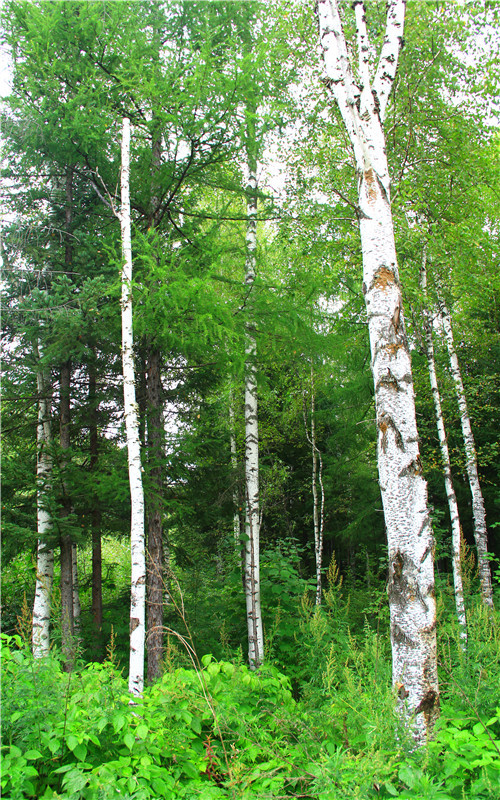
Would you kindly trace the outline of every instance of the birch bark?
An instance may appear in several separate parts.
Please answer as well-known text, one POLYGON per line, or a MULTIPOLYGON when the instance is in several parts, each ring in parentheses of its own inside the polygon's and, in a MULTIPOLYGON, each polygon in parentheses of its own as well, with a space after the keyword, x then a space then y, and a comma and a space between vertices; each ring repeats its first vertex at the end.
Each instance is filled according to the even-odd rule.
POLYGON ((325 497, 322 476, 323 465, 321 453, 316 444, 315 405, 314 380, 314 371, 311 363, 311 420, 309 433, 307 419, 306 396, 305 390, 303 396, 303 413, 306 438, 311 447, 312 463, 313 524, 314 534, 316 575, 316 592, 315 605, 321 605, 322 597, 322 577, 321 573, 323 546, 324 514, 325 497), (318 500, 318 481, 320 487, 321 501, 318 500))
POLYGON ((358 182, 358 211, 363 262, 363 289, 367 311, 374 384, 378 441, 377 450, 379 477, 389 551, 389 595, 393 665, 393 683, 398 695, 400 714, 410 727, 416 743, 420 744, 431 731, 438 712, 439 698, 437 676, 436 638, 436 607, 434 593, 433 538, 427 501, 427 488, 420 465, 410 356, 405 331, 390 200, 390 184, 383 125, 403 37, 405 0, 389 0, 385 36, 373 82, 370 75, 370 50, 363 1, 355 0, 359 82, 355 80, 343 31, 337 0, 317 0, 320 40, 326 72, 325 82, 336 100, 353 148, 358 182))
MULTIPOLYGON (((251 319, 246 325, 245 370, 245 482, 246 486, 245 545, 245 589, 247 620, 249 665, 251 669, 257 669, 264 661, 264 646, 260 594, 260 526, 258 405, 256 367, 257 348, 255 322, 251 319)), ((246 273, 245 280, 249 296, 254 284, 256 273, 257 224, 257 162, 253 150, 255 143, 254 114, 252 109, 248 115, 249 140, 250 144, 247 148, 247 155, 249 175, 247 193, 246 273)))
POLYGON ((472 497, 472 505, 475 543, 477 548, 478 566, 482 598, 485 604, 490 608, 494 608, 490 567, 487 554, 488 548, 486 518, 483 495, 479 481, 476 450, 460 368, 455 348, 450 315, 449 311, 442 297, 438 297, 442 323, 448 351, 451 372, 454 384, 460 415, 462 432, 466 457, 466 469, 472 497))
POLYGON ((50 406, 50 382, 46 371, 40 365, 37 372, 38 414, 37 429, 37 532, 38 536, 37 557, 37 573, 33 611, 32 634, 32 646, 34 658, 41 658, 49 654, 50 642, 50 613, 54 566, 54 551, 48 547, 45 540, 52 530, 52 519, 47 505, 46 494, 50 484, 52 468, 52 460, 50 452, 51 444, 50 406))
POLYGON ((121 226, 122 254, 123 263, 121 275, 122 337, 122 350, 124 405, 127 445, 129 478, 131 497, 131 586, 130 633, 129 690, 133 696, 140 696, 143 690, 144 682, 145 608, 146 568, 145 549, 144 502, 140 445, 138 409, 135 394, 135 374, 133 349, 132 298, 132 258, 130 204, 130 120, 124 116, 122 127, 121 160, 121 205, 119 217, 121 226))
POLYGON ((423 316, 426 356, 428 365, 429 377, 435 410, 436 422, 444 473, 444 480, 450 516, 452 535, 452 560, 455 602, 460 631, 460 636, 465 646, 467 639, 467 628, 463 588, 461 564, 461 544, 462 538, 458 507, 452 479, 451 465, 436 372, 432 331, 432 325, 427 306, 427 271, 426 267, 427 255, 424 250, 420 274, 420 281, 424 301, 423 316))

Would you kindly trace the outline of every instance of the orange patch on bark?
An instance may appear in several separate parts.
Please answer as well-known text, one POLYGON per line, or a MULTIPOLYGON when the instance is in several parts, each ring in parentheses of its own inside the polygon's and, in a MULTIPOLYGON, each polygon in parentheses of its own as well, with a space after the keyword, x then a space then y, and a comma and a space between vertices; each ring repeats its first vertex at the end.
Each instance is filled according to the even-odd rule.
POLYGON ((386 289, 390 285, 392 285, 395 281, 395 275, 394 271, 386 267, 381 267, 376 273, 373 281, 372 288, 377 288, 386 289))
POLYGON ((370 168, 364 172, 364 175, 367 186, 367 190, 368 198, 369 202, 375 202, 377 195, 377 180, 374 173, 373 169, 370 168))
POLYGON ((395 356, 397 353, 403 346, 401 343, 390 343, 392 344, 388 344, 385 348, 386 350, 391 356, 395 356))

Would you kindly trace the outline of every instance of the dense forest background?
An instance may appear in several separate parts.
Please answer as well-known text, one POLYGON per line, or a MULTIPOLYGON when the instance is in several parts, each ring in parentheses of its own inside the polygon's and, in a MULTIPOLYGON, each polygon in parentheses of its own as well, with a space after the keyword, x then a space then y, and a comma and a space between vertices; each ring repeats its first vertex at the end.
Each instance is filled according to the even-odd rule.
MULTIPOLYGON (((336 798, 497 798, 500 790, 500 631, 497 612, 481 596, 467 455, 445 325, 449 319, 469 414, 487 523, 489 560, 496 606, 500 576, 500 278, 499 265, 498 4, 408 3, 404 42, 385 128, 406 331, 412 358, 422 471, 427 481, 434 533, 441 716, 434 741, 417 752, 393 710, 398 694, 391 684, 386 535, 377 472, 377 436, 358 224, 357 186, 350 147, 323 75, 313 3, 97 2, 5 2, 2 38, 12 66, 12 89, 3 110, 5 224, 3 242, 2 624, 4 635, 4 797, 18 798, 281 797, 336 798), (145 503, 149 637, 146 641, 147 685, 135 710, 125 688, 130 639, 130 495, 122 385, 120 189, 122 117, 131 119, 131 199, 135 383, 145 503), (258 392, 260 571, 264 656, 259 670, 249 669, 242 550, 245 546, 245 384, 248 380, 249 330, 258 392), (451 521, 425 343, 430 330, 459 516, 467 643, 455 611, 451 521), (56 553, 50 615, 50 656, 32 658, 32 620, 40 551, 56 553), (256 212, 255 270, 249 281, 249 210, 254 199, 256 212), (156 636, 156 605, 162 605, 161 637, 156 636), (40 507, 49 523, 40 538, 40 507), (321 535, 320 590, 316 560, 321 535)), ((375 50, 384 37, 385 8, 369 3, 367 21, 375 50)), ((342 9, 347 36, 355 29, 350 7, 342 9)))

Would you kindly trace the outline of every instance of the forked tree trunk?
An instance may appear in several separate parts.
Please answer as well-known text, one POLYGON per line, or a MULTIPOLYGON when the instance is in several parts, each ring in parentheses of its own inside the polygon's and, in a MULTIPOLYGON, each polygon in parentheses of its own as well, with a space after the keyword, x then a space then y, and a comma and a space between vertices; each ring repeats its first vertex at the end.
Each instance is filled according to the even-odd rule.
POLYGON ((314 378, 313 366, 311 363, 311 373, 310 377, 311 387, 311 409, 310 432, 307 417, 306 391, 303 394, 303 412, 305 433, 308 442, 311 447, 312 463, 312 481, 313 509, 313 522, 315 553, 316 579, 316 589, 315 604, 319 606, 322 601, 322 575, 321 571, 324 535, 324 509, 325 499, 322 475, 323 465, 321 453, 316 442, 315 401, 314 378), (318 482, 320 487, 321 501, 318 497, 318 482))
POLYGON ((488 559, 488 545, 486 519, 484 501, 478 475, 477 457, 475 445, 459 363, 455 348, 450 313, 442 297, 439 301, 441 316, 448 352, 452 377, 454 382, 456 395, 459 408, 466 459, 466 469, 472 497, 474 536, 477 550, 478 566, 482 598, 487 607, 494 608, 490 566, 488 559))
POLYGON ((124 399, 124 412, 126 428, 129 478, 131 497, 131 585, 129 691, 137 697, 142 694, 144 683, 145 607, 146 564, 145 559, 144 498, 143 490, 138 411, 135 394, 135 375, 133 345, 132 302, 132 258, 130 204, 130 120, 123 117, 121 153, 121 207, 119 216, 121 228, 123 268, 121 273, 122 339, 122 352, 124 399))
POLYGON ((46 497, 50 484, 52 471, 50 409, 50 382, 47 372, 39 365, 37 372, 38 412, 37 433, 37 532, 38 536, 37 557, 37 569, 32 628, 32 646, 34 659, 48 655, 50 646, 50 616, 54 563, 54 552, 46 545, 46 540, 52 531, 52 520, 46 497))
POLYGON ((366 25, 364 3, 355 0, 359 83, 355 80, 336 0, 318 0, 317 5, 321 43, 326 71, 326 83, 336 100, 353 148, 358 182, 358 211, 363 261, 363 288, 367 311, 374 383, 378 442, 377 450, 379 478, 389 550, 389 594, 394 687, 398 694, 400 715, 409 727, 417 744, 422 743, 432 730, 439 708, 436 644, 436 607, 434 591, 433 539, 427 500, 427 489, 420 463, 410 356, 405 332, 390 200, 390 183, 382 125, 393 84, 403 35, 405 0, 388 0, 386 33, 374 79, 370 75, 370 47, 366 25))
POLYGON ((455 602, 460 631, 460 637, 465 645, 467 641, 467 628, 463 588, 461 562, 461 546, 462 538, 458 506, 452 479, 451 464, 437 379, 432 331, 432 326, 427 306, 427 290, 426 251, 424 250, 420 274, 420 282, 423 294, 423 317, 426 355, 428 366, 429 376, 435 411, 437 428, 443 466, 445 488, 447 497, 450 516, 452 536, 452 560, 455 602))
MULTIPOLYGON (((264 661, 264 647, 260 592, 260 514, 259 491, 259 443, 256 362, 257 348, 255 322, 252 318, 246 324, 245 369, 245 484, 246 503, 245 526, 245 589, 248 636, 248 655, 250 669, 257 669, 264 661)), ((255 144, 255 109, 251 109, 249 115, 249 144, 247 151, 249 176, 248 187, 247 213, 246 256, 246 272, 245 281, 249 296, 256 278, 257 216, 257 163, 253 151, 255 144)), ((249 306, 251 315, 252 302, 249 306)))

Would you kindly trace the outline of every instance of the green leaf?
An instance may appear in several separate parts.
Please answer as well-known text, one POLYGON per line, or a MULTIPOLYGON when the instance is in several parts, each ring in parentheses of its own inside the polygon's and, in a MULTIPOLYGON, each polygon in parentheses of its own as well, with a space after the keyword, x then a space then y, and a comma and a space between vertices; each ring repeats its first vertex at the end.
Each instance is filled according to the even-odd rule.
POLYGON ((85 761, 87 753, 87 747, 84 743, 80 743, 74 748, 73 752, 76 758, 80 761, 85 761))
POLYGON ((148 726, 143 723, 142 723, 137 726, 136 731, 136 736, 137 736, 141 739, 145 739, 149 731, 149 730, 148 726))
POLYGON ((123 739, 124 743, 130 751, 133 747, 135 742, 135 737, 129 732, 128 732, 124 735, 123 739))
POLYGON ((200 718, 196 716, 193 716, 190 723, 192 730, 199 735, 201 734, 202 728, 202 724, 200 718))
POLYGON ((121 730, 124 726, 126 721, 125 717, 121 714, 120 714, 113 717, 113 725, 115 733, 116 733, 121 730))
POLYGON ((24 755, 24 757, 28 760, 33 760, 42 759, 43 757, 41 753, 37 750, 33 749, 27 751, 24 755))
POLYGON ((79 743, 77 738, 74 735, 70 734, 66 737, 66 743, 68 747, 71 751, 74 751, 76 747, 77 747, 79 743))

